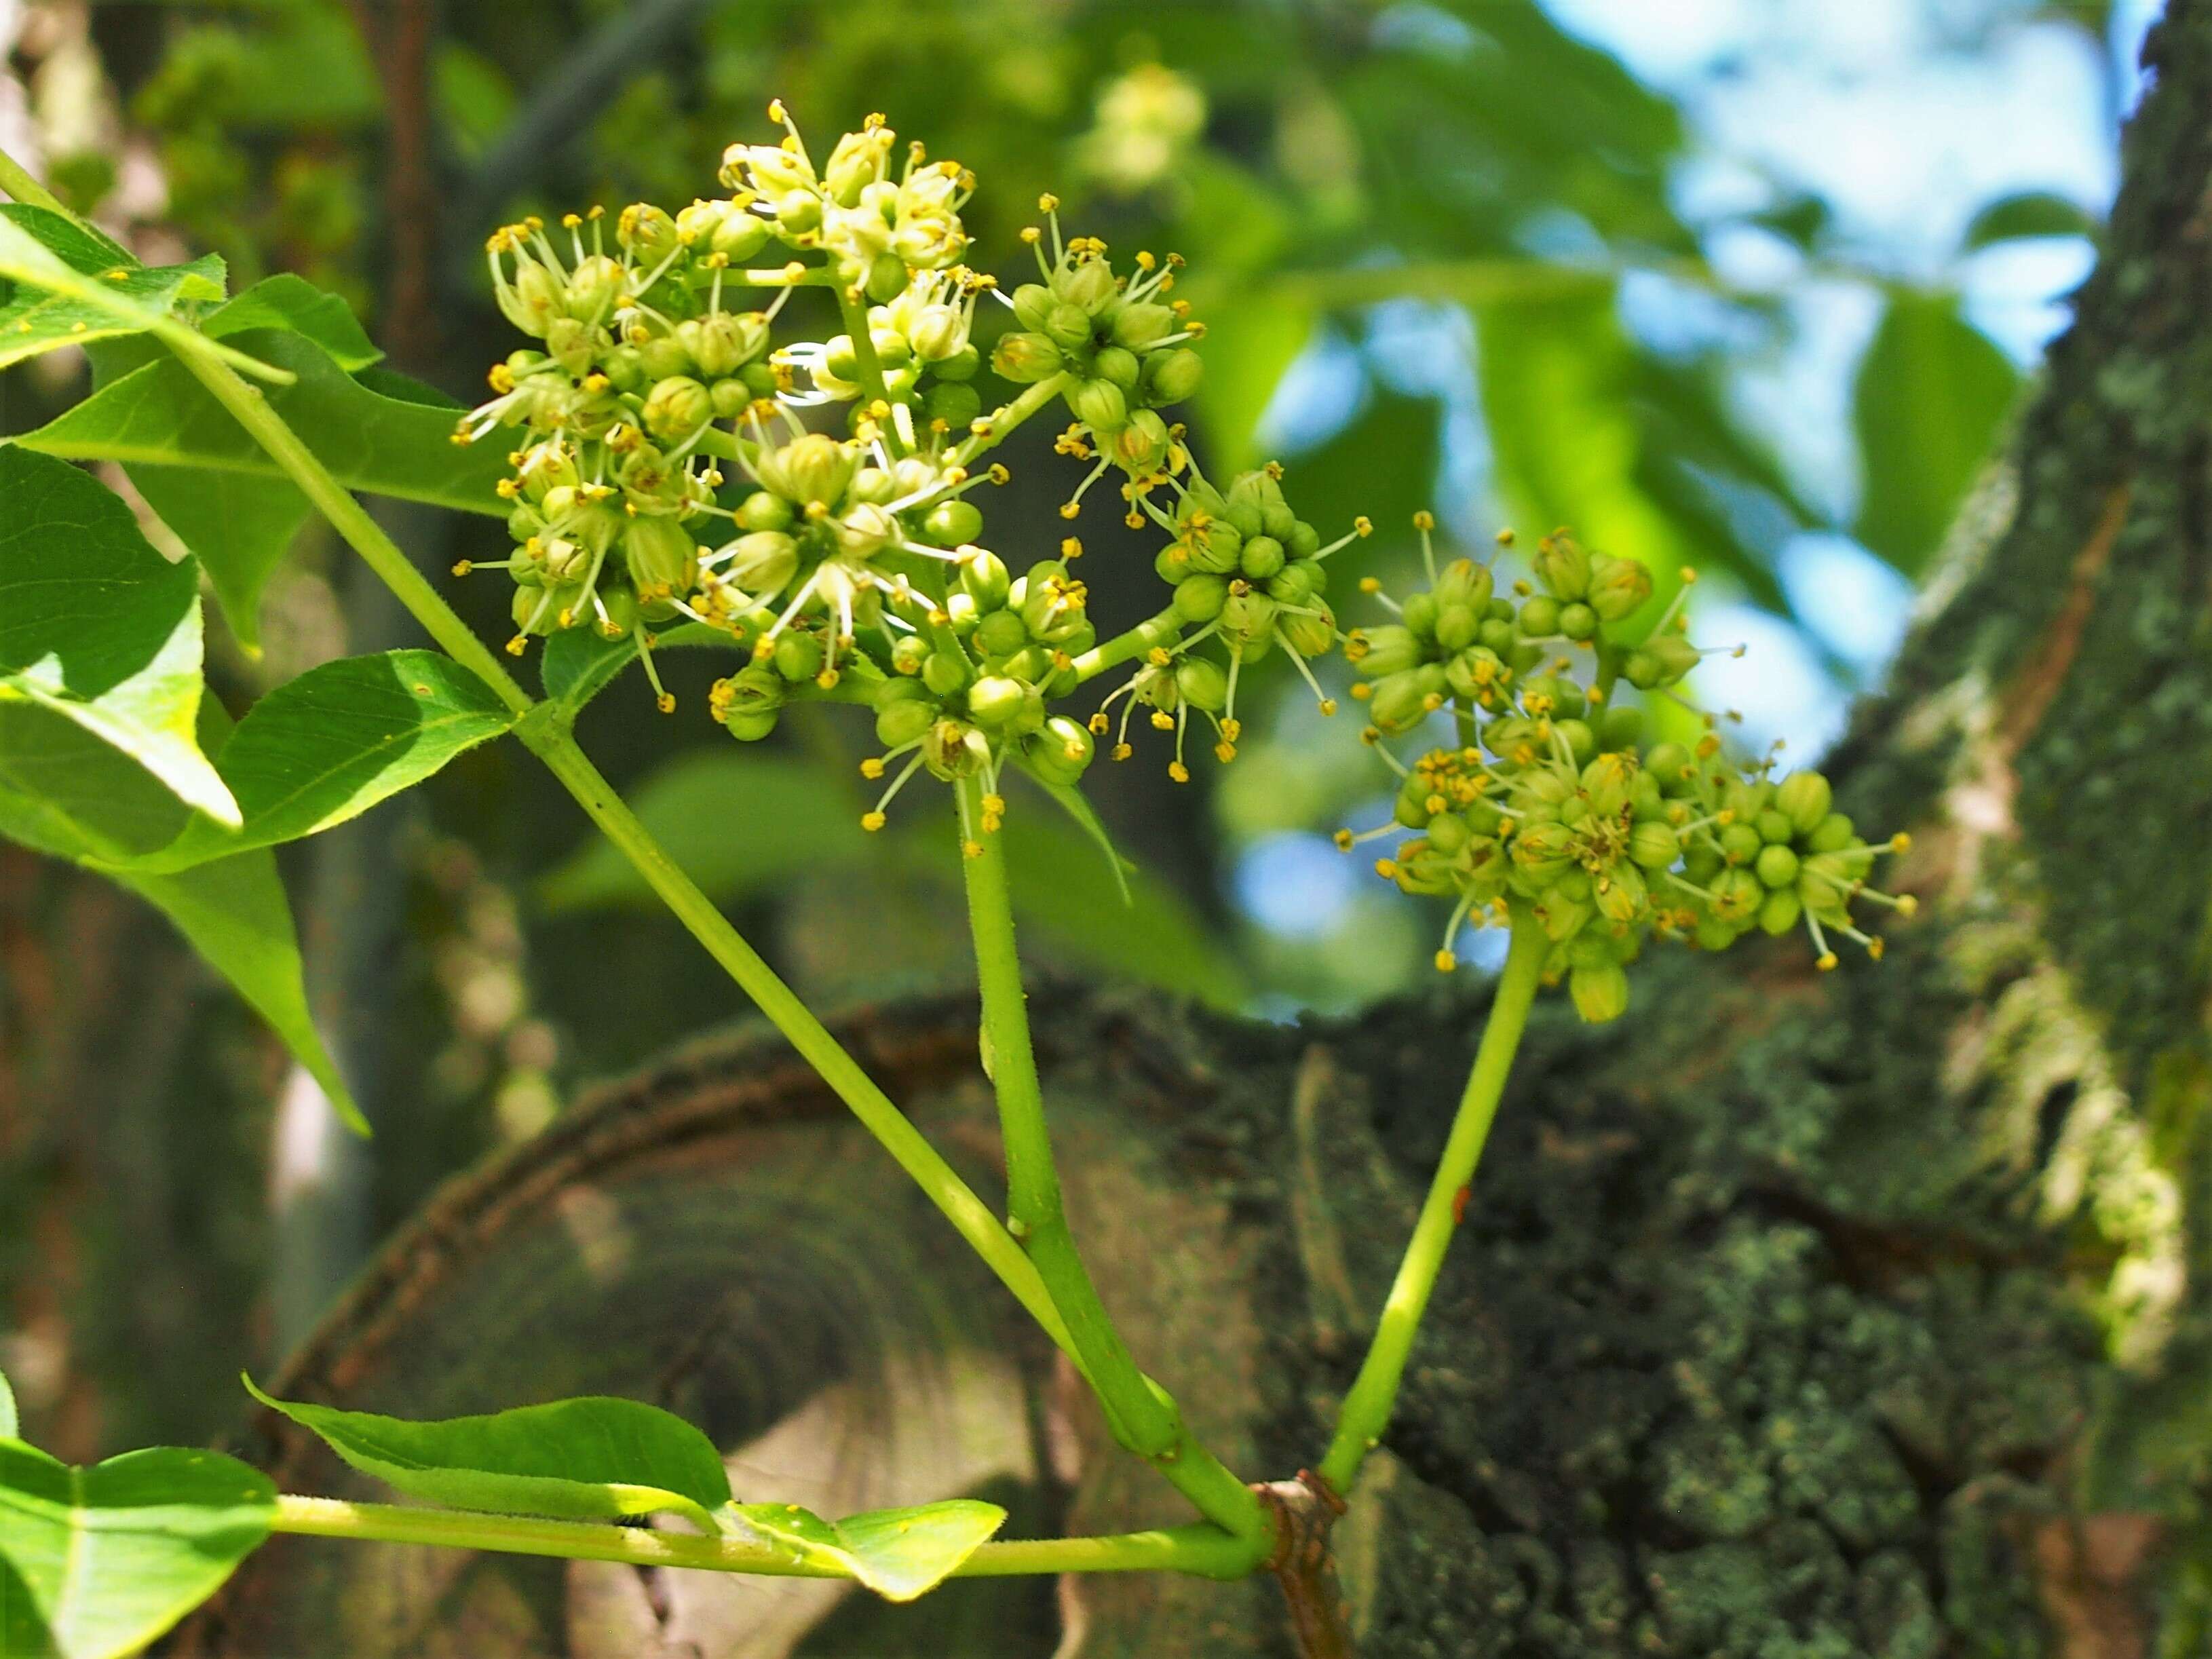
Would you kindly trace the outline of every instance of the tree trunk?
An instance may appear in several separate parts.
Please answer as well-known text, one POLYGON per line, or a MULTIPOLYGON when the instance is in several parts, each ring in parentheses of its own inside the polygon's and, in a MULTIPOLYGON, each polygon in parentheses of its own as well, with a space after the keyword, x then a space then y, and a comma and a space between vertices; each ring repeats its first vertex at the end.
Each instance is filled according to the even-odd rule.
MULTIPOLYGON (((1334 1534, 1362 1651, 1374 1655, 2018 1656, 2145 1659, 2212 1645, 2207 1411, 2212 866, 2212 0, 2176 0, 2148 50, 2158 81, 2134 125, 2106 253, 2014 439, 1960 524, 1886 695, 1863 706, 1832 769, 1862 823, 1916 833, 1901 878, 1924 908, 1891 933, 1887 958, 1820 975, 1795 942, 1645 958, 1626 1019, 1584 1029, 1558 998, 1540 1006, 1392 1428, 1334 1534)), ((1175 1516, 1165 1490, 1108 1448, 1092 1413, 992 1288, 798 1065, 763 1038, 703 1050, 581 1109, 541 1140, 453 1188, 384 1260, 284 1380, 308 1396, 423 1413, 483 1409, 588 1386, 662 1399, 739 1449, 742 1493, 1006 1492, 1021 1528, 1136 1525, 1175 1516)), ((1218 1022, 1132 994, 1041 990, 1037 1011, 1077 1229, 1134 1345, 1240 1469, 1284 1477, 1313 1459, 1374 1315, 1478 1032, 1482 998, 1445 987, 1347 1024, 1290 1030, 1218 1022)), ((817 1588, 647 1582, 630 1571, 279 1540, 188 1636, 198 1653, 567 1654, 1279 1655, 1283 1618, 1267 1587, 1144 1579, 1069 1582, 1051 1598, 973 1583, 889 1614, 817 1588)), ((847 1022, 872 1070, 984 1182, 993 1162, 968 1002, 912 1003, 847 1022)), ((287 1425, 261 1420, 254 1448, 295 1488, 366 1491, 287 1425)))

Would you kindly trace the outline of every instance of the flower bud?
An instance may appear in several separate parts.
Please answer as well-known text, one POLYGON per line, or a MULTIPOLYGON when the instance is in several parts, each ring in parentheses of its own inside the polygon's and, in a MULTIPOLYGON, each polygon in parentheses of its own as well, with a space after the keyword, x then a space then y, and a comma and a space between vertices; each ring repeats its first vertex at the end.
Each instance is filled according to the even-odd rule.
POLYGON ((771 230, 767 221, 750 211, 732 208, 720 217, 710 237, 710 251, 720 254, 732 265, 744 265, 758 255, 769 238, 771 230))
POLYGON ((1287 557, 1283 544, 1271 537, 1263 534, 1247 538, 1240 546, 1238 565, 1243 574, 1252 580, 1263 581, 1279 573, 1285 566, 1287 557))
POLYGON ((1170 438, 1165 422, 1152 410, 1140 409, 1131 413, 1127 423, 1114 434, 1109 452, 1115 463, 1132 474, 1145 473, 1156 466, 1167 452, 1170 438))
POLYGON ((1787 816, 1796 832, 1810 836, 1830 813, 1833 790, 1826 777, 1817 771, 1803 770, 1790 774, 1778 787, 1774 799, 1775 808, 1787 816))
POLYGON ((1180 347, 1168 351, 1149 355, 1144 360, 1141 384, 1149 400, 1158 405, 1182 402, 1195 393, 1203 378, 1204 361, 1194 349, 1180 347))
POLYGON ((762 482, 775 492, 801 506, 831 507, 842 501, 860 465, 858 452, 823 434, 808 434, 762 454, 756 464, 762 482))
POLYGON ((1549 638, 1558 633, 1560 606, 1558 601, 1546 595, 1539 594, 1531 597, 1523 603, 1518 613, 1518 629, 1522 636, 1531 639, 1549 638))
POLYGON ((646 429, 664 443, 677 444, 689 440, 713 418, 712 398, 702 383, 688 376, 676 376, 659 382, 647 398, 641 416, 646 429))
POLYGON ((1576 602, 1562 605, 1559 614, 1559 631, 1571 641, 1586 641, 1594 636, 1597 629, 1599 618, 1594 609, 1585 602, 1576 602))
POLYGON ((938 363, 963 350, 968 343, 969 323, 961 307, 941 304, 922 307, 906 332, 914 357, 926 362, 938 363))
POLYGON ((1629 850, 1630 858, 1637 865, 1649 870, 1657 871, 1670 868, 1680 854, 1680 837, 1673 829, 1662 822, 1648 821, 1638 823, 1632 832, 1629 850))
POLYGON ((1033 332, 1042 332, 1053 307, 1058 302, 1051 290, 1041 283, 1029 283, 1018 286, 1012 295, 1012 308, 1016 319, 1023 330, 1033 332))
POLYGON ((1649 569, 1639 561, 1598 555, 1593 560, 1585 600, 1601 620, 1613 621, 1627 617, 1650 599, 1654 586, 1649 569))
POLYGON ((593 255, 582 260, 569 277, 565 292, 566 305, 569 316, 588 323, 602 322, 625 295, 627 277, 619 262, 605 255, 593 255))
POLYGON ((698 549, 690 534, 672 518, 641 516, 631 520, 623 535, 623 550, 634 585, 641 597, 683 596, 690 593, 696 580, 698 549))
POLYGON ((1078 420, 1098 433, 1111 433, 1119 429, 1127 420, 1127 409, 1122 390, 1109 380, 1093 379, 1082 381, 1068 398, 1069 405, 1078 420))
POLYGON ((1243 536, 1224 517, 1194 517, 1185 524, 1182 544, 1189 555, 1189 568, 1194 571, 1225 574, 1237 568, 1243 536))
POLYGON ((1421 643, 1409 629, 1399 624, 1385 624, 1362 629, 1358 636, 1364 642, 1364 651, 1353 660, 1358 673, 1373 678, 1393 675, 1412 669, 1421 660, 1421 643))
POLYGON ((949 717, 939 720, 930 727, 923 742, 922 752, 930 772, 942 781, 950 781, 975 775, 989 763, 990 751, 988 741, 975 726, 949 717))
POLYGON ((1598 733, 1601 748, 1606 750, 1633 752, 1641 742, 1644 723, 1644 713, 1640 708, 1628 704, 1612 704, 1605 708, 1598 721, 1598 733))
POLYGON ((756 599, 763 599, 781 592, 796 575, 799 560, 796 543, 791 536, 776 531, 758 531, 744 535, 719 550, 717 556, 726 560, 722 574, 742 592, 756 599))
POLYGON ((1138 384, 1140 370, 1139 360, 1133 353, 1118 346, 1109 346, 1098 351, 1094 357, 1092 372, 1095 377, 1109 380, 1122 389, 1125 394, 1133 390, 1138 384))
POLYGON ((922 536, 935 546, 951 548, 971 542, 982 532, 983 518, 980 509, 966 500, 955 498, 939 501, 922 517, 922 536))
POLYGON ((1315 599, 1299 612, 1279 611, 1276 627, 1285 645, 1300 655, 1310 658, 1324 654, 1335 644, 1337 635, 1334 615, 1325 602, 1315 599))
POLYGON ((1854 823, 1847 815, 1832 811, 1824 816, 1806 839, 1809 849, 1815 854, 1839 853, 1850 846, 1856 839, 1854 823))
POLYGON ((1018 606, 1021 619, 1033 638, 1049 644, 1065 641, 1085 623, 1083 586, 1068 579, 1064 565, 1048 561, 1031 568, 1025 576, 1025 586, 1018 606))
POLYGON ((740 529, 745 531, 779 531, 787 529, 795 517, 790 501, 773 490, 763 489, 747 496, 735 510, 735 521, 740 529))
POLYGON ((1794 889, 1769 891, 1760 906, 1757 919, 1758 926, 1769 935, 1778 937, 1789 933, 1799 924, 1802 915, 1803 907, 1794 889))
POLYGON ((1028 744, 1024 751, 1036 771, 1050 781, 1068 784, 1078 781, 1095 756, 1095 740, 1084 724, 1064 715, 1052 716, 1028 744))
POLYGON ((891 138, 889 131, 879 126, 866 131, 843 134, 822 169, 823 184, 836 200, 848 208, 859 204, 863 189, 880 177, 891 138))
POLYGON ((924 413, 932 422, 941 422, 948 431, 966 431, 981 414, 981 393, 971 384, 940 382, 930 386, 924 400, 924 413))
POLYGON ((1699 662, 1699 653, 1679 635, 1669 633, 1655 636, 1630 654, 1624 665, 1623 675, 1640 690, 1659 689, 1678 684, 1699 662))
POLYGON ((641 202, 625 208, 617 219, 617 240, 648 272, 683 246, 675 222, 662 208, 641 202))
POLYGON ((1177 696, 1193 707, 1209 713, 1219 714, 1227 705, 1228 688, 1225 672, 1215 659, 1185 654, 1176 664, 1174 684, 1177 696))
POLYGON ((1418 672, 1409 669, 1387 674, 1376 680, 1369 704, 1370 719, 1376 726, 1387 732, 1401 731, 1418 722, 1430 711, 1425 690, 1418 672))
MULTIPOLYGON (((897 749, 916 741, 927 732, 937 719, 936 705, 927 701, 906 700, 880 704, 875 719, 875 736, 886 748, 897 749)), ((909 685, 912 682, 892 682, 909 685)))
POLYGON ((1140 351, 1176 331, 1176 319, 1169 306, 1152 301, 1136 301, 1121 305, 1115 313, 1109 330, 1115 343, 1133 351, 1140 351))
POLYGON ((1200 625, 1210 622, 1219 615, 1228 594, 1228 580, 1223 575, 1198 572, 1179 581, 1173 591, 1172 603, 1176 614, 1183 622, 1200 625))
POLYGON ((1433 640, 1438 609, 1433 592, 1420 591, 1410 594, 1401 607, 1401 617, 1405 625, 1424 641, 1433 640))
POLYGON ((1794 887, 1799 873, 1800 861, 1797 855, 1790 848, 1782 845, 1769 845, 1763 848, 1753 861, 1753 872, 1762 884, 1770 889, 1785 889, 1794 887))
POLYGON ((1588 554, 1571 537, 1557 536, 1543 539, 1532 561, 1535 574, 1549 592, 1564 604, 1584 599, 1590 580, 1590 562, 1588 554))
POLYGON ((1267 590, 1270 596, 1286 605, 1305 605, 1320 599, 1327 589, 1327 573, 1324 566, 1310 559, 1295 559, 1267 582, 1267 590))
POLYGON ((1570 995, 1579 1015, 1586 1023, 1605 1023, 1618 1018, 1626 1011, 1630 988, 1626 973, 1618 964, 1604 967, 1577 967, 1569 972, 1570 995))
POLYGON ((1248 589, 1240 593, 1233 585, 1224 602, 1219 622, 1224 636, 1242 641, 1267 635, 1273 625, 1278 608, 1275 602, 1259 591, 1248 589))
POLYGON ((1047 314, 1042 332, 1060 348, 1069 349, 1088 346, 1092 337, 1091 320, 1079 307, 1060 301, 1054 305, 1047 314))
POLYGON ((788 629, 776 640, 770 662, 776 673, 787 682, 795 685, 811 681, 821 670, 825 657, 821 640, 811 634, 788 629))
POLYGON ((1117 289, 1111 269, 1103 258, 1086 258, 1055 271, 1051 285, 1060 301, 1081 311, 1086 317, 1085 337, 1088 333, 1087 319, 1099 315, 1117 296, 1117 289))
POLYGON ((1446 650, 1456 652, 1473 644, 1477 638, 1480 618, 1480 612, 1464 603, 1444 603, 1439 605, 1434 627, 1434 636, 1438 645, 1446 650))
POLYGON ((1493 580, 1492 570, 1464 557, 1449 562, 1440 574, 1433 590, 1440 606, 1466 605, 1477 613, 1478 623, 1492 596, 1493 580))
POLYGON ((1031 384, 1046 380, 1060 370, 1062 363, 1059 347, 1043 332, 1011 332, 1000 337, 993 352, 993 369, 1000 377, 1017 384, 1031 384))

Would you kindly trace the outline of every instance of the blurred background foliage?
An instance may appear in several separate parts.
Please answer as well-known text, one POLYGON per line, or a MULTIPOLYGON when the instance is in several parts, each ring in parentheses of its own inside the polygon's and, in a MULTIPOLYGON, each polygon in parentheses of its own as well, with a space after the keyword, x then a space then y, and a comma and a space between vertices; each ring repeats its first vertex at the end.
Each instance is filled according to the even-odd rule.
MULTIPOLYGON (((824 141, 872 111, 978 173, 973 260, 1017 278, 1037 194, 1115 246, 1182 252, 1209 363, 1191 425, 1210 468, 1283 459, 1292 500, 1328 535, 1364 512, 1379 526, 1347 576, 1402 570, 1415 509, 1431 506, 1457 548, 1564 524, 1672 583, 1697 570, 1696 634, 1753 648, 1708 664, 1692 687, 1711 708, 1757 702, 1745 741, 1817 752, 1893 650, 1920 579, 2091 260, 2150 0, 230 0, 229 4, 0 0, 0 140, 148 258, 220 251, 234 284, 288 269, 345 293, 398 366, 468 401, 511 341, 483 282, 483 235, 520 212, 696 195, 732 138, 759 138, 771 94, 824 141)), ((363 1249, 461 1161, 548 1121, 565 1091, 735 1012, 735 999, 512 744, 477 752, 418 794, 289 857, 325 1005, 383 1135, 367 1150, 337 1141, 271 1050, 148 922, 70 872, 0 848, 0 1357, 61 1451, 207 1434, 208 1394, 134 1384, 128 1356, 154 1353, 186 1383, 293 1335, 363 1249), (112 1087, 113 1040, 163 960, 181 1006, 134 1091, 112 1087), (166 1162, 212 1173, 162 1178, 149 1207, 86 1201, 166 1162), (151 1246, 161 1264, 133 1279, 119 1265, 151 1246)), ((1261 680, 1240 758, 1176 787, 1156 752, 1092 775, 1097 808, 1138 866, 1125 907, 1109 864, 1043 804, 1016 814, 1016 876, 1040 955, 1270 1015, 1357 1006, 1426 973, 1433 927, 1327 839, 1386 810, 1373 760, 1288 677, 1261 680)), ((924 810, 864 850, 851 791, 864 731, 816 708, 766 746, 735 747, 702 718, 708 653, 673 657, 674 720, 626 682, 592 707, 582 736, 700 878, 811 994, 848 998, 964 972, 945 829, 924 810)), ((210 629, 213 674, 232 705, 327 657, 412 641, 313 528, 269 588, 258 655, 210 629)), ((1069 464, 1024 431, 986 532, 1018 565, 1056 542, 1069 464)), ((1097 508, 1082 521, 1096 612, 1116 627, 1156 607, 1151 547, 1097 508)), ((0 375, 0 433, 34 426, 82 390, 82 368, 57 353, 0 375)), ((393 508, 392 527, 436 571, 499 530, 393 508)), ((457 591, 496 630, 499 584, 457 591)))

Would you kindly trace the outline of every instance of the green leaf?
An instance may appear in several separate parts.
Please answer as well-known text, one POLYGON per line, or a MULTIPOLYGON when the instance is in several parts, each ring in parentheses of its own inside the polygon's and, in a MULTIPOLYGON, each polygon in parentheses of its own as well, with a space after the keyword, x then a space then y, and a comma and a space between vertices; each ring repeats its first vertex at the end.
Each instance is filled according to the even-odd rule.
POLYGON ((2000 349, 1964 319, 1954 295, 1896 291, 1857 371, 1854 412, 1865 482, 1855 534, 1863 544, 1910 577, 1920 574, 1940 544, 1970 486, 1984 464, 2019 387, 2019 374, 2000 349))
POLYGON ((149 269, 106 238, 60 213, 24 204, 0 204, 0 278, 14 279, 0 283, 0 368, 62 346, 82 345, 133 332, 188 302, 221 300, 225 265, 213 254, 185 264, 149 269))
POLYGON ((204 821, 192 823, 173 848, 137 862, 141 869, 180 869, 214 857, 301 838, 346 821, 383 799, 435 774, 457 755, 507 730, 518 718, 476 677, 441 653, 405 650, 327 662, 276 688, 252 707, 216 763, 244 817, 234 835, 204 821))
POLYGON ((267 1535, 276 1512, 276 1489, 265 1476, 234 1459, 212 1452, 165 1448, 133 1452, 89 1468, 72 1468, 19 1442, 0 1441, 0 1651, 15 1659, 112 1659, 140 1650, 210 1595, 267 1535))
MULTIPOLYGON (((455 445, 452 410, 374 392, 348 375, 316 342, 286 329, 247 329, 226 342, 295 377, 291 384, 267 388, 270 404, 299 434, 325 466, 348 488, 501 517, 507 509, 495 492, 510 445, 495 435, 477 445, 455 445)), ((181 364, 164 358, 125 374, 44 428, 15 440, 15 444, 64 458, 184 466, 238 476, 261 483, 285 483, 285 474, 181 364)))
POLYGON ((2006 196, 1988 203, 1975 214, 1962 239, 1962 252, 1973 252, 2005 240, 2057 237, 2096 237, 2100 227, 2096 218, 2074 201, 2047 191, 2026 191, 2006 196))
POLYGON ((385 354, 371 342, 344 299, 290 272, 276 274, 248 287, 202 319, 201 331, 213 337, 223 337, 256 330, 274 328, 289 331, 313 342, 346 373, 356 373, 380 362, 385 354))
POLYGON ((0 1372, 0 1439, 15 1439, 19 1437, 20 1424, 15 1399, 4 1372, 0 1372))
POLYGON ((239 823, 239 808, 193 738, 201 694, 201 619, 195 567, 189 560, 173 565, 149 545, 126 507, 88 475, 50 459, 0 447, 0 497, 9 507, 0 527, 0 700, 29 701, 67 718, 138 763, 183 800, 223 823, 239 823))
MULTIPOLYGON (((159 908, 196 949, 272 1027, 324 1090, 342 1117, 360 1133, 368 1129, 313 1024, 303 986, 303 966, 288 902, 272 854, 265 849, 222 858, 169 875, 117 867, 170 845, 191 820, 187 808, 143 770, 75 725, 36 706, 0 704, 0 833, 40 851, 97 868, 159 908)), ((200 709, 199 736, 203 747, 218 749, 229 722, 218 704, 206 697, 200 709)))
POLYGON ((1134 904, 1127 878, 1128 866, 1114 844, 1110 836, 1086 795, 1077 786, 1049 781, 1030 771, 1024 775, 1056 803, 1076 825, 1093 842, 1101 853, 1123 904, 1134 904))
MULTIPOLYGON (((545 653, 537 669, 544 684, 546 696, 572 709, 580 708, 621 678, 623 670, 637 660, 637 636, 628 634, 615 641, 591 628, 565 628, 545 641, 545 653)), ((658 652, 690 646, 718 646, 727 652, 739 649, 738 643, 719 628, 709 628, 703 623, 679 623, 653 635, 653 648, 658 652)))
POLYGON ((685 1514, 711 1536, 719 1530, 711 1512, 731 1498, 726 1472, 713 1443, 690 1423, 645 1403, 609 1397, 581 1397, 478 1416, 417 1421, 273 1399, 247 1378, 245 1384, 256 1399, 315 1433, 349 1465, 413 1497, 453 1508, 578 1519, 613 1519, 667 1510, 685 1514))
POLYGON ((912 1601, 937 1586, 1004 1525, 1007 1512, 1000 1506, 977 1499, 951 1499, 918 1507, 866 1512, 832 1523, 795 1504, 765 1504, 730 1506, 749 1528, 811 1562, 840 1568, 890 1601, 912 1601))
MULTIPOLYGON (((947 802, 913 790, 901 797, 902 817, 896 830, 872 836, 858 823, 861 805, 842 780, 820 765, 738 747, 684 754, 650 775, 632 796, 633 808, 678 865, 717 902, 735 902, 800 874, 872 869, 957 902, 963 884, 947 802)), ((1246 976, 1188 905, 1158 877, 1139 867, 1127 877, 1098 856, 1092 836, 1034 808, 1010 813, 1006 828, 1010 891, 1018 918, 1074 960, 1220 1006, 1232 1006, 1245 994, 1246 976)), ((658 902, 626 858, 596 836, 545 876, 539 892, 548 908, 561 913, 617 905, 658 908, 658 902)))
MULTIPOLYGON (((289 480, 141 462, 126 468, 134 486, 179 538, 198 556, 239 642, 251 655, 259 653, 258 604, 263 587, 313 514, 312 503, 289 480)), ((293 332, 320 347, 339 368, 349 372, 368 371, 382 357, 343 300, 290 273, 280 273, 252 286, 201 319, 200 332, 216 339, 273 327, 293 332)), ((94 356, 95 385, 100 388, 137 368, 167 358, 163 348, 145 335, 104 344, 94 356)))

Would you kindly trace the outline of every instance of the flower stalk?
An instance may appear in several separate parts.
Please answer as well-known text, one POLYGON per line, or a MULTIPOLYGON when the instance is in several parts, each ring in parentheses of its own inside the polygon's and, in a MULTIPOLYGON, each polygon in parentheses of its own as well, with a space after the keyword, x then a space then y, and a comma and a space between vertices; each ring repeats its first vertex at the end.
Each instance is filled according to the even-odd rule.
POLYGON ((1485 1030, 1450 1132, 1366 1357, 1345 1400, 1334 1437, 1318 1472, 1336 1492, 1347 1492, 1367 1453, 1378 1443, 1392 1414, 1404 1370, 1462 1210, 1461 1197, 1479 1165, 1540 979, 1550 942, 1533 909, 1518 906, 1514 917, 1508 954, 1485 1030))

